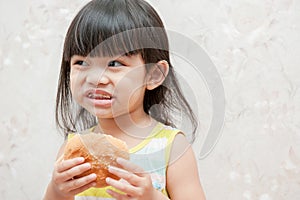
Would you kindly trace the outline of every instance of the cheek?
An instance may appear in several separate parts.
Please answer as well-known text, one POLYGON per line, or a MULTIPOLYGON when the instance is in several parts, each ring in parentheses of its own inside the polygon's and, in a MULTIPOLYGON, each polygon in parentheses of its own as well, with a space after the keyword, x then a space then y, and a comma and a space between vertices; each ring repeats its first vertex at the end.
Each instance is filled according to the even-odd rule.
POLYGON ((71 73, 70 76, 70 89, 73 96, 74 94, 75 89, 76 91, 76 80, 77 80, 75 76, 73 76, 75 75, 71 73))
POLYGON ((83 76, 79 74, 81 73, 73 72, 71 69, 70 76, 70 88, 72 96, 76 99, 78 95, 77 95, 80 90, 80 86, 83 78, 81 77, 83 76))
POLYGON ((146 75, 146 72, 141 68, 137 69, 132 70, 125 75, 120 78, 117 84, 116 88, 118 91, 119 94, 120 92, 128 97, 129 96, 133 96, 137 93, 139 93, 142 91, 140 90, 145 90, 146 83, 145 79, 146 75))
POLYGON ((117 96, 119 96, 118 100, 120 104, 121 104, 125 107, 132 106, 132 105, 137 106, 143 103, 143 100, 146 87, 142 79, 137 80, 133 78, 126 77, 126 78, 121 79, 116 88, 116 93, 120 95, 117 96))

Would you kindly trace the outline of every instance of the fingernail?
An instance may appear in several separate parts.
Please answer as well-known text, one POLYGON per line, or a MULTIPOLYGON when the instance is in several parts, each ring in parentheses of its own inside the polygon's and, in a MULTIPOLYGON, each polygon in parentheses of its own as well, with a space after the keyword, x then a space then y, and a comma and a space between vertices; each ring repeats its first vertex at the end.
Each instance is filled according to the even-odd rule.
POLYGON ((120 157, 119 156, 116 160, 117 163, 121 164, 125 162, 126 162, 126 160, 120 157))
POLYGON ((105 179, 107 184, 109 184, 111 180, 108 176, 106 179, 105 179))
POLYGON ((84 167, 91 168, 91 164, 89 163, 84 163, 84 165, 83 163, 84 167))
POLYGON ((78 162, 84 162, 85 158, 84 160, 84 157, 78 157, 78 162))
POLYGON ((94 173, 93 173, 89 175, 90 177, 90 178, 94 179, 98 176, 94 173))
POLYGON ((109 166, 108 168, 109 172, 112 172, 110 173, 115 172, 127 173, 129 173, 125 170, 114 166, 109 166))
POLYGON ((108 166, 108 171, 110 172, 119 170, 118 169, 118 168, 113 166, 108 166))

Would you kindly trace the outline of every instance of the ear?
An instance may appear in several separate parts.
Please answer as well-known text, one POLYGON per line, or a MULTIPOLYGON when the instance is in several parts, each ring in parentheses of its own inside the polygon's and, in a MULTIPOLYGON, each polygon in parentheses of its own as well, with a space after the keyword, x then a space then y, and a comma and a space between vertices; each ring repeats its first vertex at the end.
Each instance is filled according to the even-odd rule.
POLYGON ((148 71, 147 83, 146 87, 148 90, 152 90, 161 85, 165 79, 168 74, 169 70, 169 64, 167 61, 163 60, 162 60, 158 62, 150 69, 149 73, 148 71))

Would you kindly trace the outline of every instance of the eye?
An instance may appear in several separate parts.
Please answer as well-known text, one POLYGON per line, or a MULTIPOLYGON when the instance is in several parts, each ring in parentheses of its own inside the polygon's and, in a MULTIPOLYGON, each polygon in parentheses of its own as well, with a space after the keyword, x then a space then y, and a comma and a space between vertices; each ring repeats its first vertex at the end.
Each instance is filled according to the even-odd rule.
POLYGON ((87 66, 88 66, 87 62, 81 60, 77 60, 79 61, 74 62, 74 65, 87 66))
POLYGON ((118 67, 123 66, 123 64, 117 61, 112 61, 108 63, 108 66, 111 67, 118 67))

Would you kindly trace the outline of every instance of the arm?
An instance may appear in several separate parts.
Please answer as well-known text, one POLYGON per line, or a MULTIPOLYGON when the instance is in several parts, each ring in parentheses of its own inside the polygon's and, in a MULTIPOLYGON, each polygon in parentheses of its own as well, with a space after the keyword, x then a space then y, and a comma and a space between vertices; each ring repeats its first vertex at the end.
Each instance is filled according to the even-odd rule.
MULTIPOLYGON (((168 169, 167 170, 167 187, 171 200, 206 200, 199 179, 196 160, 192 149, 182 134, 178 134, 175 138, 173 145, 168 169), (181 188, 183 184, 185 188, 181 188)), ((109 166, 109 171, 120 178, 127 181, 120 181, 110 178, 106 178, 107 184, 123 192, 123 194, 109 190, 107 192, 116 199, 121 199, 154 200, 167 200, 168 198, 158 191, 153 188, 150 175, 138 166, 126 160, 117 158, 117 161, 121 168, 109 166)))
POLYGON ((169 164, 167 171, 167 189, 171 199, 174 200, 205 200, 205 196, 202 188, 200 182, 199 174, 198 173, 197 164, 192 147, 187 141, 183 134, 179 134, 175 137, 171 152, 169 164), (184 188, 181 187, 184 186, 184 188))
POLYGON ((93 181, 97 178, 95 174, 91 174, 81 178, 73 179, 73 177, 82 173, 90 169, 90 163, 84 163, 84 158, 76 158, 68 160, 63 160, 63 156, 64 148, 66 143, 64 143, 60 149, 57 158, 54 168, 52 178, 48 186, 43 200, 74 200, 74 196, 79 193, 85 190, 94 185, 93 181))

